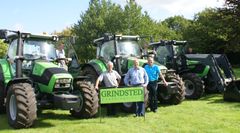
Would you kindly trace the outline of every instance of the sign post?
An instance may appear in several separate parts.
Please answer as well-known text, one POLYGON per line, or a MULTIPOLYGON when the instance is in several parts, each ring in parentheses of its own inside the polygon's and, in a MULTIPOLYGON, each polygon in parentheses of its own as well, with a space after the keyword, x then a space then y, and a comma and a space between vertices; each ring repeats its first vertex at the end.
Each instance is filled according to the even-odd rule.
MULTIPOLYGON (((100 99, 100 123, 101 121, 101 104, 109 104, 116 103, 133 102, 144 102, 144 88, 140 86, 135 87, 135 86, 133 87, 115 88, 109 88, 105 89, 101 88, 100 91, 99 95, 100 99)), ((145 114, 144 117, 145 119, 145 114)))

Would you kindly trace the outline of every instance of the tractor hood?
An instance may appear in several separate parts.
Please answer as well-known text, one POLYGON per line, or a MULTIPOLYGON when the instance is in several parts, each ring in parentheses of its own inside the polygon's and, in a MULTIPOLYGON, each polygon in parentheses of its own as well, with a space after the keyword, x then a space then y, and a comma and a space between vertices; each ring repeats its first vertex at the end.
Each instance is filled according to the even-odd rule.
MULTIPOLYGON (((71 84, 71 83, 73 80, 73 78, 66 70, 51 62, 41 61, 36 61, 33 66, 33 70, 31 76, 31 77, 36 84, 37 82, 39 87, 42 92, 50 93, 54 91, 55 91, 56 87, 56 83, 59 82, 60 82, 63 87, 64 89, 65 87, 67 91, 70 87, 68 89, 65 85, 64 87, 65 82, 69 82, 66 84, 71 84), (64 82, 64 83, 61 82, 65 81, 64 82)), ((57 86, 60 87, 61 89, 61 86, 57 86)))
MULTIPOLYGON (((128 69, 134 66, 134 59, 136 58, 132 57, 129 57, 128 60, 128 69)), ((147 62, 147 60, 145 59, 138 59, 139 61, 139 66, 144 66, 147 62)), ((166 72, 167 68, 165 66, 160 64, 156 62, 154 62, 154 64, 159 66, 160 70, 165 70, 166 72)))

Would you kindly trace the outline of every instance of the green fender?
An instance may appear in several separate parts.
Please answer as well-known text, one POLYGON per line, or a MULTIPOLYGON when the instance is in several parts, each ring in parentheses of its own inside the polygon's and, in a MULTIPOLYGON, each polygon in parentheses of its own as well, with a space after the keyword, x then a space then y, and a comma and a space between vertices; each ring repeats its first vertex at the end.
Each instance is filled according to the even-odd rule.
POLYGON ((82 70, 86 67, 92 67, 99 76, 102 72, 107 71, 107 67, 106 62, 105 64, 102 60, 96 59, 92 59, 94 60, 91 60, 86 64, 83 65, 82 70))
POLYGON ((3 82, 5 86, 7 85, 10 80, 12 80, 13 77, 11 65, 8 63, 10 62, 5 59, 0 59, 0 82, 3 82))

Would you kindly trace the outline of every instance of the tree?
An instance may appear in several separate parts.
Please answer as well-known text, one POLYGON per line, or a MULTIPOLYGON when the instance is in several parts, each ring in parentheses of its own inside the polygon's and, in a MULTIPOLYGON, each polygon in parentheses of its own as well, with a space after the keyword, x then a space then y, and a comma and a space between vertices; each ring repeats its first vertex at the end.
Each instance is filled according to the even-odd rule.
POLYGON ((118 5, 114 4, 110 1, 101 0, 103 1, 95 0, 91 0, 89 4, 89 7, 86 12, 81 14, 80 16, 80 20, 74 25, 73 29, 73 33, 77 35, 78 36, 77 47, 78 55, 81 62, 86 62, 90 59, 94 58, 95 56, 95 49, 92 44, 93 40, 99 37, 104 33, 109 32, 114 33, 118 33, 122 31, 122 23, 123 15, 122 8, 118 5))
POLYGON ((191 24, 191 21, 187 19, 182 16, 173 16, 175 17, 170 17, 166 19, 161 23, 164 25, 165 25, 173 32, 175 32, 171 34, 174 34, 174 38, 172 39, 179 40, 183 40, 184 38, 184 34, 188 28, 191 24))
POLYGON ((0 58, 3 58, 6 54, 8 46, 7 44, 2 41, 4 40, 0 40, 0 58))
POLYGON ((227 37, 228 35, 226 31, 229 29, 226 27, 226 23, 227 24, 225 20, 218 11, 217 9, 209 8, 195 15, 193 22, 189 27, 184 34, 184 38, 189 41, 190 45, 195 48, 198 52, 207 53, 220 53, 225 52, 226 48, 227 37))
MULTIPOLYGON (((80 15, 80 19, 73 27, 73 32, 78 38, 77 44, 75 48, 77 49, 78 55, 81 62, 86 62, 91 59, 95 58, 95 48, 92 44, 94 39, 101 37, 105 33, 119 34, 132 35, 149 36, 151 35, 155 37, 155 39, 177 39, 182 38, 180 34, 185 27, 184 22, 181 23, 182 29, 177 31, 174 30, 169 27, 161 22, 157 22, 151 18, 147 12, 142 12, 142 7, 137 4, 134 0, 129 0, 127 4, 122 8, 120 5, 112 3, 110 0, 90 0, 89 7, 86 12, 85 12, 80 15)), ((151 39, 145 39, 148 41, 151 39)))
POLYGON ((238 0, 226 0, 225 2, 225 6, 223 8, 219 8, 218 10, 221 14, 222 18, 226 24, 225 27, 225 28, 229 29, 226 32, 227 36, 227 40, 228 52, 240 52, 240 1, 238 0))

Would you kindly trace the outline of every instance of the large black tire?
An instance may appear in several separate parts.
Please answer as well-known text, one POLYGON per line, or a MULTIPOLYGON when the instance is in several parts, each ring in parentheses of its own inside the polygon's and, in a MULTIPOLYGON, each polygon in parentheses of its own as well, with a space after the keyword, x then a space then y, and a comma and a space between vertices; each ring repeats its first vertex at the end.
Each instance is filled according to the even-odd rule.
POLYGON ((217 85, 216 81, 214 81, 212 74, 209 72, 206 79, 204 83, 205 83, 205 92, 210 94, 215 93, 219 92, 218 91, 217 85))
POLYGON ((11 85, 9 89, 7 94, 6 109, 8 120, 9 125, 16 129, 23 128, 31 127, 34 123, 34 122, 37 118, 37 108, 35 95, 33 87, 28 83, 17 83, 12 85, 11 85))
POLYGON ((98 77, 99 76, 94 68, 89 66, 87 66, 83 68, 82 73, 83 76, 88 76, 89 77, 89 81, 93 84, 95 84, 98 77))
POLYGON ((73 110, 70 111, 71 115, 78 118, 89 118, 93 117, 97 114, 99 105, 99 101, 98 94, 93 85, 88 81, 78 81, 75 86, 75 94, 80 94, 80 97, 82 97, 82 103, 81 107, 82 107, 79 111, 73 110))
POLYGON ((0 113, 4 113, 5 112, 4 99, 4 91, 3 87, 4 87, 2 83, 0 83, 0 113))
POLYGON ((184 82, 185 88, 185 97, 188 99, 196 99, 194 100, 201 98, 204 92, 204 82, 201 80, 202 79, 195 74, 193 73, 186 73, 181 76, 184 82))
MULTIPOLYGON (((122 106, 121 107, 124 112, 131 113, 135 113, 136 110, 136 106, 135 102, 131 102, 127 103, 122 103, 122 106)), ((145 97, 144 101, 144 105, 145 109, 147 109, 149 105, 149 92, 147 88, 145 86, 144 91, 144 99, 145 97)))
POLYGON ((172 82, 176 83, 175 90, 176 88, 177 92, 172 94, 169 94, 167 90, 167 87, 161 84, 159 84, 158 89, 158 101, 159 99, 160 103, 167 104, 171 104, 176 105, 181 103, 184 99, 185 93, 185 89, 184 84, 182 80, 179 76, 180 75, 177 75, 173 73, 169 74, 167 74, 165 78, 167 82, 172 82))

